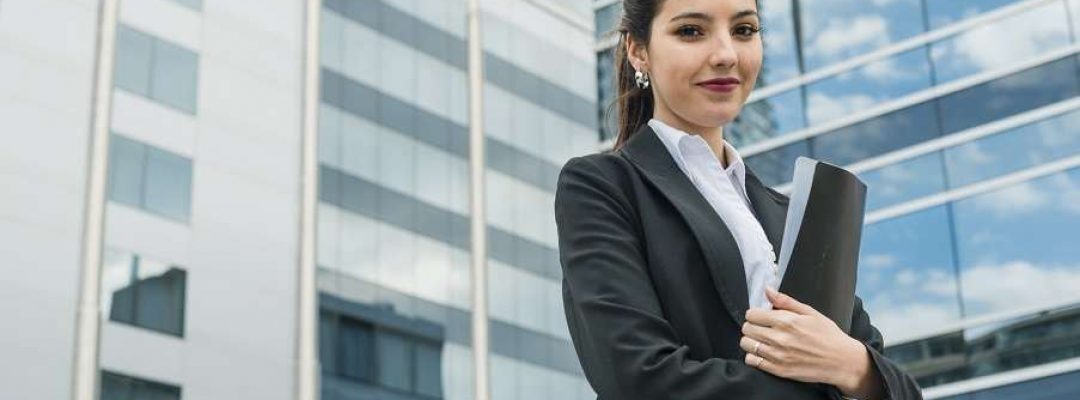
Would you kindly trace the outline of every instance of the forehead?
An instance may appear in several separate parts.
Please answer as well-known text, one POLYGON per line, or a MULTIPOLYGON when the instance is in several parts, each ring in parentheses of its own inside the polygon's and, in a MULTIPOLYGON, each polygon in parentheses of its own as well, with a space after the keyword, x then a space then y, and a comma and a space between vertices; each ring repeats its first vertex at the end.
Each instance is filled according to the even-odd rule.
POLYGON ((674 17, 685 14, 701 14, 706 17, 710 17, 716 21, 726 20, 738 13, 747 10, 757 10, 756 0, 664 0, 656 16, 658 22, 663 23, 667 23, 674 17))

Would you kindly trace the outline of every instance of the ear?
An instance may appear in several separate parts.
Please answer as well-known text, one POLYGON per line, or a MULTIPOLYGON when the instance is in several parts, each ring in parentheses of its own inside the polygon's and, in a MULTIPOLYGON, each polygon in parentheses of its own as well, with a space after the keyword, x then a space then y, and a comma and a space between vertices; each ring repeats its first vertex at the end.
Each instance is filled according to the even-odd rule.
POLYGON ((625 42, 626 46, 626 53, 629 61, 636 70, 644 71, 648 71, 648 57, 647 50, 644 45, 641 44, 628 33, 626 33, 626 38, 625 42))

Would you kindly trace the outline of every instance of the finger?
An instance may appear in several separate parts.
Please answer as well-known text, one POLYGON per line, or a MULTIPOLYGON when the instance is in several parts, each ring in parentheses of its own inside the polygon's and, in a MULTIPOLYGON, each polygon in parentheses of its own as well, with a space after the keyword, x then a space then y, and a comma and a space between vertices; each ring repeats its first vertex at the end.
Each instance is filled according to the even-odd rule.
POLYGON ((774 344, 773 338, 776 333, 774 329, 757 325, 750 323, 744 323, 742 329, 743 335, 749 337, 754 340, 762 342, 766 344, 774 344))
POLYGON ((747 336, 742 336, 739 343, 740 347, 744 352, 749 353, 754 353, 755 345, 760 342, 751 338, 747 336))
POLYGON ((740 340, 740 347, 744 352, 753 354, 767 359, 771 359, 770 352, 769 354, 770 349, 769 345, 763 342, 755 340, 744 335, 740 340))
POLYGON ((750 309, 746 315, 746 320, 756 325, 770 327, 776 327, 791 323, 798 314, 788 310, 750 309))
POLYGON ((769 287, 766 287, 766 294, 768 299, 776 309, 790 310, 791 311, 801 315, 809 315, 818 312, 810 306, 800 302, 794 298, 786 294, 777 291, 769 287))
POLYGON ((748 352, 746 356, 743 361, 748 365, 754 368, 776 375, 775 370, 775 366, 765 358, 749 353, 748 352))

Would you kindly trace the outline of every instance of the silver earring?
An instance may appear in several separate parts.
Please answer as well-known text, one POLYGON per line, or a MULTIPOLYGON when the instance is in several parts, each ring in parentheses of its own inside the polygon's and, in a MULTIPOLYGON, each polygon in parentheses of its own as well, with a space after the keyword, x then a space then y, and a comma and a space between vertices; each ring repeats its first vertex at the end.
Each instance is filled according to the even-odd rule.
POLYGON ((637 70, 635 74, 636 85, 642 89, 647 89, 650 83, 648 74, 641 71, 637 70))

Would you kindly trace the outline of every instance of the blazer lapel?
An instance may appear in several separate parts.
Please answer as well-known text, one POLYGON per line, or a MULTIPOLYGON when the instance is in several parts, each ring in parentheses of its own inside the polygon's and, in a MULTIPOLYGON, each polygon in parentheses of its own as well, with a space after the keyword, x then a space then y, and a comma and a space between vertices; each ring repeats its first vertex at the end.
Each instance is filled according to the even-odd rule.
POLYGON ((763 184, 747 165, 746 174, 746 191, 754 213, 778 257, 781 249, 783 232, 785 228, 789 198, 773 191, 763 184))
MULTIPOLYGON (((674 206, 690 228, 702 251, 714 284, 726 308, 734 320, 740 325, 744 322, 745 312, 749 307, 745 270, 740 251, 730 230, 692 183, 680 169, 650 126, 643 124, 623 148, 623 154, 665 197, 674 206)), ((786 198, 770 191, 748 168, 746 188, 755 216, 762 225, 769 240, 778 253, 780 248, 787 208, 786 198)))
POLYGON ((741 326, 748 306, 748 294, 742 258, 732 233, 685 174, 679 169, 674 160, 650 126, 643 124, 623 148, 623 153, 641 172, 674 206, 686 222, 701 248, 714 284, 726 308, 736 322, 741 326))

